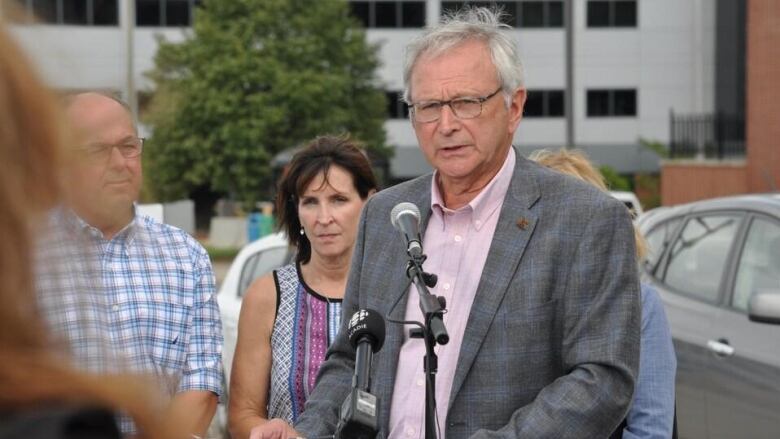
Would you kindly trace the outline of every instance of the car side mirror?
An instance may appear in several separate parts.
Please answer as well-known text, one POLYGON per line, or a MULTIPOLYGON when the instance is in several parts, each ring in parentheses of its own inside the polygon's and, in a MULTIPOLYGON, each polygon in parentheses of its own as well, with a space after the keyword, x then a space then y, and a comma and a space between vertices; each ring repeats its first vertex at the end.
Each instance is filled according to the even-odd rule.
POLYGON ((776 289, 762 289, 750 299, 748 306, 748 314, 750 321, 762 323, 775 324, 780 325, 780 288, 776 289))

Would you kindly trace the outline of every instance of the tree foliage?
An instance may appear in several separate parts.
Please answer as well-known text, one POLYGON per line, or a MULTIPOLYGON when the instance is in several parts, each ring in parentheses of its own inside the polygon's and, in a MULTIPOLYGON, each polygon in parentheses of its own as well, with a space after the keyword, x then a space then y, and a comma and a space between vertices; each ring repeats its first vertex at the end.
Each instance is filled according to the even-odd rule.
POLYGON ((365 33, 350 15, 345 0, 206 0, 196 12, 192 31, 183 42, 160 41, 154 68, 148 75, 155 84, 155 92, 144 121, 150 125, 153 133, 148 143, 146 174, 157 197, 166 200, 189 195, 194 189, 206 187, 213 192, 228 194, 250 206, 273 191, 271 159, 278 153, 319 135, 347 133, 364 144, 374 158, 389 155, 383 128, 387 103, 375 73, 378 64, 377 47, 366 42, 365 33))
POLYGON ((631 184, 629 179, 617 173, 614 168, 604 165, 599 168, 600 173, 601 172, 605 179, 607 186, 610 190, 621 191, 631 191, 631 184))

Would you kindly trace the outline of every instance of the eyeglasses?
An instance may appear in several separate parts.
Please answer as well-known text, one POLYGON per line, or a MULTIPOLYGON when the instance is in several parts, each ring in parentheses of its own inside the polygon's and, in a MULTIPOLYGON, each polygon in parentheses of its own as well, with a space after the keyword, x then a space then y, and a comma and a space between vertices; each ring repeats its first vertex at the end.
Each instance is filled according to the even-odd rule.
POLYGON ((108 159, 112 152, 113 148, 117 148, 122 156, 126 158, 134 158, 140 156, 143 150, 143 145, 146 138, 134 137, 128 139, 121 143, 117 144, 111 144, 95 143, 87 145, 81 149, 90 159, 101 160, 108 159))
POLYGON ((500 87, 492 93, 483 97, 466 97, 458 98, 446 101, 425 101, 411 104, 414 121, 421 123, 428 123, 438 121, 444 106, 449 106, 455 116, 461 119, 470 119, 475 118, 481 115, 483 103, 499 93, 503 89, 500 87))

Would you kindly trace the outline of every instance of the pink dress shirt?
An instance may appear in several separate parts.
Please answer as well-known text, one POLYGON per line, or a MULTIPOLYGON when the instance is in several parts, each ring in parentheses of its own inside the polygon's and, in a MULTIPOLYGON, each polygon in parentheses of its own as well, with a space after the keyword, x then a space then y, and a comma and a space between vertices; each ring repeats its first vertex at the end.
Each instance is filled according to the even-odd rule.
MULTIPOLYGON (((451 390, 465 328, 489 250, 504 198, 509 187, 516 160, 514 149, 510 148, 503 166, 486 187, 468 204, 456 210, 446 208, 436 182, 437 174, 433 175, 431 189, 431 214, 423 240, 423 247, 428 258, 422 267, 428 272, 438 274, 438 282, 430 293, 446 297, 447 311, 444 315, 444 322, 450 337, 449 344, 435 347, 438 358, 438 371, 436 381, 436 393, 437 415, 441 438, 446 437, 446 420, 451 390)), ((389 439, 423 439, 425 434, 425 379, 423 367, 425 348, 423 340, 409 338, 405 328, 405 339, 400 351, 390 412, 389 439)), ((423 321, 416 290, 413 285, 409 291, 405 320, 423 321)))

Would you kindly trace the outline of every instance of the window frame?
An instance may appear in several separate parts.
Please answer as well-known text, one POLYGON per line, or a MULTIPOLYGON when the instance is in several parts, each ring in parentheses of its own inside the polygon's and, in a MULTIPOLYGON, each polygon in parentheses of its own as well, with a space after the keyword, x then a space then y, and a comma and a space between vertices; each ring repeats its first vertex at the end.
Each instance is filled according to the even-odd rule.
POLYGON ((172 3, 187 3, 188 23, 183 25, 179 24, 172 25, 168 23, 168 2, 171 0, 151 0, 157 2, 158 14, 158 20, 156 24, 139 24, 138 5, 138 0, 131 0, 136 2, 135 7, 136 16, 135 19, 135 26, 138 28, 188 28, 193 26, 195 16, 197 8, 200 6, 200 0, 173 0, 172 3))
POLYGON ((621 87, 617 88, 585 88, 585 115, 587 119, 621 118, 619 119, 632 118, 639 118, 639 89, 636 87, 621 87), (616 114, 616 101, 617 93, 632 92, 634 100, 633 104, 634 110, 633 114, 616 114), (607 93, 607 109, 606 114, 591 114, 590 107, 591 93, 607 93))
POLYGON ((95 0, 82 0, 85 10, 84 12, 86 21, 82 23, 73 21, 66 21, 66 15, 67 9, 65 4, 66 0, 50 0, 46 1, 38 0, 17 0, 17 6, 25 13, 26 19, 30 24, 37 24, 55 26, 101 27, 110 27, 119 26, 120 23, 119 10, 122 0, 113 0, 116 13, 113 23, 95 23, 95 0), (47 18, 41 15, 37 15, 35 5, 38 1, 42 4, 51 6, 53 12, 52 16, 47 18))
POLYGON ((588 0, 586 4, 585 15, 585 23, 586 29, 596 29, 600 30, 611 29, 639 29, 639 0, 588 0), (616 23, 617 11, 616 11, 618 3, 632 3, 634 6, 634 17, 633 24, 629 24, 625 25, 616 23), (591 5, 595 5, 597 3, 603 3, 607 5, 607 11, 606 24, 592 24, 590 17, 591 5))
POLYGON ((655 280, 663 285, 665 289, 678 296, 698 302, 721 307, 725 302, 726 298, 730 296, 729 291, 733 291, 733 285, 738 259, 735 257, 744 240, 749 217, 748 213, 743 210, 735 209, 720 209, 719 210, 693 211, 673 218, 683 218, 681 225, 676 230, 670 243, 664 250, 663 254, 650 274, 655 280), (700 217, 711 217, 714 216, 735 216, 738 221, 734 236, 726 255, 726 260, 716 296, 713 301, 706 300, 701 297, 675 287, 667 283, 666 278, 671 250, 679 239, 682 232, 691 221, 700 217))
POLYGON ((740 240, 738 248, 734 249, 735 255, 733 258, 733 266, 729 272, 729 277, 727 281, 725 294, 722 302, 723 306, 732 311, 747 315, 749 311, 736 308, 733 303, 736 285, 737 275, 747 242, 748 235, 753 224, 758 219, 765 221, 780 227, 780 220, 770 215, 755 211, 746 211, 743 226, 740 235, 740 240))
POLYGON ((527 92, 528 96, 534 95, 535 98, 538 97, 541 103, 541 114, 532 114, 524 112, 523 117, 531 120, 546 119, 560 119, 566 117, 566 110, 565 105, 566 93, 566 89, 544 88, 540 88, 538 89, 528 89, 527 92), (553 95, 560 94, 562 99, 562 110, 561 114, 552 114, 551 109, 551 103, 553 95))
POLYGON ((671 244, 676 241, 677 235, 681 232, 683 223, 685 225, 686 215, 678 215, 667 218, 657 223, 644 235, 645 239, 651 234, 657 231, 662 227, 666 226, 675 221, 677 224, 671 232, 668 240, 658 256, 654 264, 650 265, 647 260, 643 261, 644 267, 647 274, 657 281, 662 282, 657 272, 671 244))
POLYGON ((272 271, 292 262, 295 251, 290 247, 286 245, 282 246, 278 245, 264 248, 252 254, 245 259, 238 279, 237 286, 236 297, 240 299, 255 280, 272 271), (244 281, 247 275, 255 272, 257 266, 265 254, 271 251, 276 251, 278 250, 284 250, 285 254, 281 264, 264 273, 259 276, 255 277, 244 286, 244 281))
POLYGON ((384 90, 388 105, 388 110, 390 110, 390 106, 393 105, 395 111, 393 115, 389 111, 387 115, 387 120, 409 120, 410 110, 409 112, 409 107, 403 100, 403 90, 384 90))
POLYGON ((353 18, 367 29, 395 30, 418 29, 424 29, 427 19, 427 8, 425 0, 353 0, 348 1, 349 13, 353 18), (392 3, 394 11, 394 26, 377 26, 376 3, 392 3), (404 6, 407 4, 417 4, 422 6, 422 26, 411 26, 406 23, 404 19, 404 6), (360 17, 354 14, 354 5, 367 6, 367 20, 365 21, 360 17))
POLYGON ((440 0, 440 9, 442 13, 439 18, 440 20, 445 11, 456 10, 467 5, 483 6, 483 4, 496 4, 504 7, 505 13, 510 17, 504 23, 510 26, 514 29, 523 30, 542 30, 549 29, 560 30, 565 28, 565 0, 516 0, 494 1, 466 1, 440 0), (523 3, 540 3, 542 8, 542 25, 527 26, 523 24, 524 16, 523 3), (561 13, 560 24, 553 24, 552 15, 552 3, 560 4, 561 13), (451 10, 451 6, 456 7, 451 10), (445 7, 445 3, 449 3, 445 7))

